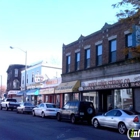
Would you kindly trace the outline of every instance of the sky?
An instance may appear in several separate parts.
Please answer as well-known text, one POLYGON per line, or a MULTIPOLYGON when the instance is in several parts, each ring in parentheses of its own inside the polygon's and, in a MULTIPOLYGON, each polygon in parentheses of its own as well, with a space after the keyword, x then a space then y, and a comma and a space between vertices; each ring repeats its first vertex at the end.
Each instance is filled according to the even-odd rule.
POLYGON ((0 0, 0 66, 0 74, 2 77, 2 85, 6 86, 7 78, 7 74, 6 72, 10 64, 25 64, 25 51, 27 51, 27 64, 29 65, 37 62, 41 60, 45 60, 51 63, 57 64, 60 67, 62 67, 62 47, 63 43, 66 45, 71 43, 77 40, 81 35, 86 36, 97 31, 101 29, 106 22, 110 24, 117 22, 116 14, 118 11, 118 9, 114 9, 111 5, 120 1, 121 0, 58 0, 0 0), (14 49, 10 49, 11 45, 14 49))

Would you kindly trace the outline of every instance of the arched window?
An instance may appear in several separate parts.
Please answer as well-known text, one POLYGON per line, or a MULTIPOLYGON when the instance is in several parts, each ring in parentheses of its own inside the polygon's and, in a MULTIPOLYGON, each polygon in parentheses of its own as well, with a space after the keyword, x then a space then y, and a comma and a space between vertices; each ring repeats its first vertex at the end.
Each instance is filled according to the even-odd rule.
POLYGON ((20 85, 19 80, 15 79, 13 82, 13 89, 19 89, 20 87, 20 85))

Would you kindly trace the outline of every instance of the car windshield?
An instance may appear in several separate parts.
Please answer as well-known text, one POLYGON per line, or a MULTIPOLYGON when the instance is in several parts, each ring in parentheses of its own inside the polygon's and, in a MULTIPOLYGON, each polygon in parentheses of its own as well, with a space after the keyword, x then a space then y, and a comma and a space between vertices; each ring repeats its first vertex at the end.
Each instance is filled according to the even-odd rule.
POLYGON ((49 108, 56 108, 56 105, 52 104, 46 104, 46 107, 49 108))
POLYGON ((25 106, 32 106, 32 104, 30 103, 24 103, 25 106))

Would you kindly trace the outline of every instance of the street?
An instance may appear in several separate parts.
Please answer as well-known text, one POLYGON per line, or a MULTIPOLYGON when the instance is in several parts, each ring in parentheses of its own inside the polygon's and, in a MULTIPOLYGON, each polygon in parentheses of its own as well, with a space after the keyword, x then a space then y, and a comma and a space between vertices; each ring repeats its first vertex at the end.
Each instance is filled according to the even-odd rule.
POLYGON ((48 118, 34 117, 30 114, 17 114, 16 111, 11 111, 1 110, 0 113, 0 140, 109 140, 128 140, 127 136, 119 134, 117 130, 108 129, 104 128, 98 129, 94 129, 93 126, 89 125, 85 122, 81 124, 81 123, 76 124, 74 125, 67 121, 58 122, 55 118, 48 118))

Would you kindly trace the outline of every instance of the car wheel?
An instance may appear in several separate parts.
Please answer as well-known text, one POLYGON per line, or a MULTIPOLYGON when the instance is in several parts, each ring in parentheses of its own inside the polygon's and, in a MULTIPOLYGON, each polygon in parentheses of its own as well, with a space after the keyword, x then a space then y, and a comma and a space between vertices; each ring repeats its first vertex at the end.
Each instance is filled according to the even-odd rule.
POLYGON ((6 105, 6 109, 8 112, 8 107, 6 105))
POLYGON ((95 119, 94 118, 93 123, 94 128, 99 128, 99 123, 97 119, 95 119))
POLYGON ((57 113, 57 120, 60 121, 61 121, 61 117, 60 113, 57 113))
POLYGON ((42 119, 43 118, 45 117, 45 113, 43 111, 41 114, 42 119))
POLYGON ((75 124, 76 122, 76 120, 75 115, 72 115, 71 118, 71 123, 75 124))
POLYGON ((93 113, 93 109, 92 108, 88 108, 87 111, 88 114, 92 114, 93 113))
POLYGON ((32 111, 32 115, 35 116, 36 116, 35 113, 35 111, 32 111))
POLYGON ((127 130, 127 129, 124 123, 119 123, 118 128, 119 133, 121 134, 125 134, 127 130))

